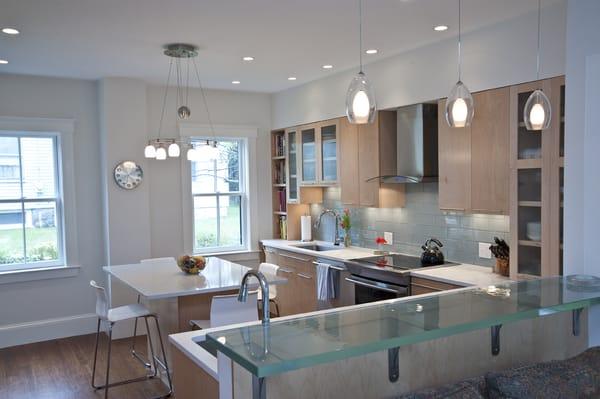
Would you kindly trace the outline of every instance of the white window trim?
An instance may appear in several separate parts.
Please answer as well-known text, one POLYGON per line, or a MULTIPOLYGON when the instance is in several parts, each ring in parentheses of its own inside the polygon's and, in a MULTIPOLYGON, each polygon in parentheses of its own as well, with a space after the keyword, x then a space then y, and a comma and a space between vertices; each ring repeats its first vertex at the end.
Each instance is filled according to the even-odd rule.
MULTIPOLYGON (((241 138, 246 140, 246 152, 244 159, 243 171, 247 183, 245 207, 244 212, 246 216, 245 230, 243 233, 245 246, 244 251, 256 251, 258 247, 258 206, 257 202, 258 186, 256 173, 249 172, 257 169, 257 147, 258 128, 249 126, 225 125, 214 125, 215 139, 241 138)), ((193 199, 191 189, 191 172, 190 163, 185 156, 185 151, 182 151, 181 162, 182 204, 184 249, 186 253, 193 253, 193 199)), ((182 139, 187 140, 197 137, 213 137, 210 125, 191 123, 179 123, 179 133, 182 139)), ((240 248, 229 250, 218 248, 212 249, 220 253, 240 253, 240 248)), ((210 253, 207 255, 213 255, 218 253, 210 253)))
POLYGON ((63 251, 63 265, 50 267, 25 268, 12 271, 5 271, 0 273, 0 283, 17 282, 62 277, 70 277, 76 275, 79 270, 79 261, 76 214, 74 166, 74 149, 73 136, 75 129, 75 121, 71 119, 41 118, 0 117, 0 131, 10 131, 40 133, 57 136, 58 146, 58 174, 62 184, 62 229, 63 251))

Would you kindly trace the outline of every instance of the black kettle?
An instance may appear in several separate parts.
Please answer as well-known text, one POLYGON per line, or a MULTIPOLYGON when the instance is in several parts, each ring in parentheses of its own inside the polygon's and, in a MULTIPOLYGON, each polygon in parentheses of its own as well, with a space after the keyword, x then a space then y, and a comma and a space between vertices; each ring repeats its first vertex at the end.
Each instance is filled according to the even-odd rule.
POLYGON ((444 256, 440 248, 444 245, 436 238, 429 238, 421 248, 424 250, 421 256, 421 262, 422 266, 427 266, 440 265, 445 263, 444 256))

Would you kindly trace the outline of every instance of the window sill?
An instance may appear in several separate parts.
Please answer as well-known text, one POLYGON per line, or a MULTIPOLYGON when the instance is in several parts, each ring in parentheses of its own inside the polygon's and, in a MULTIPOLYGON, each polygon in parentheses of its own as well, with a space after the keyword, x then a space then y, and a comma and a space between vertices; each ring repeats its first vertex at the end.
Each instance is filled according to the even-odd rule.
POLYGON ((0 284, 17 283, 22 282, 51 279, 73 277, 78 275, 80 270, 80 266, 58 266, 54 267, 50 267, 33 269, 27 269, 10 271, 0 272, 0 284))

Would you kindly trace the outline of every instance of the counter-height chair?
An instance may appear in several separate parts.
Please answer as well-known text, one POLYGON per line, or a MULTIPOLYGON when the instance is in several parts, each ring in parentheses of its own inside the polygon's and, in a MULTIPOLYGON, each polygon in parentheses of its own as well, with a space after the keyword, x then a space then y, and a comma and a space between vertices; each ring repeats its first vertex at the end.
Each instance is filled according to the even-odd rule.
POLYGON ((157 376, 159 366, 165 370, 169 387, 169 391, 160 397, 167 397, 171 395, 172 391, 172 383, 164 346, 157 316, 149 311, 147 308, 140 304, 127 305, 114 308, 110 308, 109 302, 105 289, 92 280, 90 284, 94 289, 96 293, 96 312, 98 319, 91 383, 92 387, 97 390, 105 389, 104 398, 108 398, 108 391, 110 387, 148 380, 157 376), (152 374, 147 374, 142 377, 110 383, 109 379, 110 371, 112 340, 112 333, 114 325, 119 322, 143 317, 146 325, 150 353, 150 357, 154 367, 152 374), (106 372, 104 385, 96 385, 96 371, 99 340, 102 325, 104 326, 108 335, 107 352, 106 372), (154 319, 161 350, 162 362, 155 356, 149 327, 148 318, 154 319))
POLYGON ((210 320, 190 320, 190 325, 192 328, 203 329, 218 327, 233 324, 255 321, 259 320, 257 302, 258 295, 256 291, 249 293, 246 303, 238 301, 238 294, 230 295, 213 296, 211 301, 210 314, 210 320))
MULTIPOLYGON (((135 346, 137 336, 137 332, 138 318, 134 319, 134 326, 130 350, 131 354, 147 368, 151 368, 150 362, 137 352, 135 346)), ((156 258, 142 259, 139 263, 147 265, 151 267, 152 264, 160 263, 162 264, 166 263, 170 263, 174 265, 172 266, 177 266, 177 263, 174 257, 162 257, 156 258)), ((141 296, 139 293, 137 296, 137 304, 141 303, 141 296)))
MULTIPOLYGON (((276 285, 269 285, 269 302, 273 304, 275 311, 270 311, 274 316, 279 317, 280 315, 279 311, 279 307, 276 299, 277 297, 277 289, 276 285)), ((271 263, 264 263, 264 262, 259 265, 259 271, 264 274, 276 275, 279 269, 279 266, 271 263)), ((258 292, 258 300, 261 306, 264 306, 263 301, 262 294, 260 290, 258 292)))

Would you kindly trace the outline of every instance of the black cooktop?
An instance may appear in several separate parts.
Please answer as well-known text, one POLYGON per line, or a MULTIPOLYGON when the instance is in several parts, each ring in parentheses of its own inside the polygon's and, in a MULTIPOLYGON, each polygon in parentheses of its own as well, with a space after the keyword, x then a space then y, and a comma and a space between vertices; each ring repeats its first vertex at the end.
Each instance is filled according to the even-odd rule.
MULTIPOLYGON (((385 268, 387 267, 395 269, 405 270, 416 269, 429 266, 436 266, 432 264, 423 264, 419 257, 397 254, 392 254, 390 255, 386 255, 364 258, 354 261, 358 263, 366 263, 385 268)), ((445 264, 444 262, 439 264, 445 264)))

